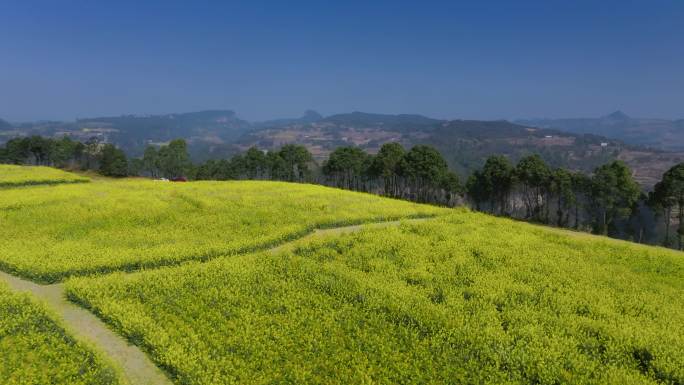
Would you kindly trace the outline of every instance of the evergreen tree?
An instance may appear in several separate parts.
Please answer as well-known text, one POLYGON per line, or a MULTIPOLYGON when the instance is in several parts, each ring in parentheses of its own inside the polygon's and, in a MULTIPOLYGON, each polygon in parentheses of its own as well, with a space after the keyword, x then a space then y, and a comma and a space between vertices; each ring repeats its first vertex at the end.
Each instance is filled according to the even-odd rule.
POLYGON ((383 184, 384 194, 391 196, 399 196, 399 165, 406 153, 404 148, 401 144, 394 142, 383 144, 378 153, 373 159, 369 171, 371 175, 378 178, 382 178, 383 184))
POLYGON ((481 174, 482 181, 485 185, 483 189, 487 194, 492 203, 492 207, 498 206, 498 211, 500 215, 508 215, 509 199, 514 182, 514 169, 506 156, 491 156, 486 161, 481 174))
POLYGON ((574 226, 575 230, 579 230, 582 224, 582 215, 586 206, 591 200, 592 182, 590 177, 581 172, 571 173, 571 178, 572 190, 574 198, 574 213, 575 221, 574 226))
POLYGON ((301 145, 289 144, 282 147, 279 151, 279 155, 282 159, 284 163, 284 173, 285 171, 284 179, 288 181, 304 181, 310 174, 309 164, 313 161, 313 157, 306 147, 301 145))
POLYGON ((409 193, 416 195, 419 201, 428 202, 434 199, 435 190, 441 187, 448 172, 448 165, 440 153, 434 147, 423 145, 417 145, 407 152, 401 160, 398 166, 398 174, 408 182, 409 193))
POLYGON ((269 172, 270 178, 274 180, 287 180, 289 174, 288 170, 288 166, 285 161, 281 156, 279 151, 269 151, 266 155, 266 160, 269 172))
POLYGON ((523 201, 526 207, 526 219, 533 218, 541 222, 545 216, 544 207, 548 208, 548 194, 551 177, 551 171, 541 157, 535 154, 522 158, 517 165, 515 171, 515 175, 522 188, 523 201))
POLYGON ((363 181, 368 174, 368 170, 371 163, 371 157, 365 152, 357 147, 337 147, 330 155, 328 159, 323 166, 323 174, 332 179, 334 184, 339 187, 358 190, 362 189, 363 181))
POLYGON ((659 202, 661 206, 666 208, 667 212, 666 216, 668 237, 669 237, 669 231, 670 213, 672 209, 676 207, 677 212, 678 226, 677 231, 678 249, 682 250, 683 246, 684 230, 684 162, 674 166, 664 173, 662 180, 656 186, 654 193, 655 199, 659 202))
POLYGON ((149 145, 145 148, 142 160, 142 171, 148 173, 151 177, 156 178, 159 176, 160 171, 159 158, 157 148, 153 146, 149 145))
POLYGON ((171 141, 168 145, 160 147, 158 153, 159 163, 159 167, 163 175, 168 178, 185 177, 192 171, 192 164, 190 160, 187 148, 187 143, 182 139, 177 139, 171 141))
POLYGON ((266 177, 269 173, 269 166, 266 154, 262 151, 255 147, 250 147, 243 157, 243 167, 244 176, 249 179, 261 179, 266 177))
POLYGON ((569 210, 575 203, 576 198, 573 190, 572 175, 569 171, 560 168, 553 171, 550 177, 550 191, 555 195, 556 201, 556 225, 559 227, 566 227, 569 223, 569 210))
POLYGON ((127 159, 123 151, 110 144, 106 144, 102 147, 99 171, 103 176, 118 177, 124 177, 128 175, 128 164, 127 159))
POLYGON ((640 195, 640 187, 634 179, 630 170, 624 162, 620 161, 614 161, 596 169, 592 181, 592 194, 593 206, 595 211, 594 222, 594 231, 601 234, 608 235, 613 229, 616 220, 629 216, 640 195))

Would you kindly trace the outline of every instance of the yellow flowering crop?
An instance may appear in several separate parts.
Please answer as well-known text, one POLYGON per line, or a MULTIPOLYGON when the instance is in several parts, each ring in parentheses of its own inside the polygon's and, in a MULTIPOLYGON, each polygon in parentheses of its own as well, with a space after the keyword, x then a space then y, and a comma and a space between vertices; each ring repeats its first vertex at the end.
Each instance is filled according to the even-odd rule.
POLYGON ((0 188, 5 187, 13 187, 33 185, 45 185, 67 183, 77 183, 88 182, 89 179, 75 174, 54 168, 49 167, 35 166, 4 165, 0 164, 0 188))
POLYGON ((89 183, 0 190, 0 269, 45 282, 59 281, 67 276, 156 267, 192 260, 206 260, 222 255, 235 254, 263 248, 298 237, 315 228, 438 214, 449 210, 319 186, 278 182, 256 181, 174 183, 158 182, 140 179, 100 180, 89 183))
POLYGON ((119 383, 114 371, 106 366, 99 358, 86 348, 77 343, 58 325, 52 320, 40 304, 36 303, 26 295, 14 294, 0 281, 0 382, 4 385, 32 385, 55 384, 86 385, 106 385, 119 383))
POLYGON ((137 345, 144 347, 158 364, 166 368, 183 384, 249 384, 282 383, 388 384, 405 383, 460 384, 478 383, 507 384, 682 384, 684 378, 684 253, 540 227, 461 210, 452 214, 418 223, 302 242, 292 251, 278 254, 258 253, 137 273, 71 279, 66 283, 69 297, 96 312, 137 345))

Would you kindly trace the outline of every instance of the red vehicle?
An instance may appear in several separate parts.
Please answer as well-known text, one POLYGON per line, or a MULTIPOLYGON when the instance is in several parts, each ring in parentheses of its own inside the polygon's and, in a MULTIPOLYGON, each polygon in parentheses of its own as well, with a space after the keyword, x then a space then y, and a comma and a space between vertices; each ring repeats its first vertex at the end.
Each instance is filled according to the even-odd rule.
POLYGON ((170 179, 170 181, 175 182, 186 182, 188 181, 186 177, 182 176, 178 177, 175 177, 170 179))

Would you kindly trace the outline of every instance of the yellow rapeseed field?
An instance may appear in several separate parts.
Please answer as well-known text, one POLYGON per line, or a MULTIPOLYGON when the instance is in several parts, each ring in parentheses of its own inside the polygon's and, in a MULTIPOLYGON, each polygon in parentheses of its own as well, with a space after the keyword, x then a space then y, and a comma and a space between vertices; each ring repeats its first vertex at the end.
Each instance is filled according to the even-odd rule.
POLYGON ((115 372, 106 365, 94 354, 85 347, 74 341, 59 325, 54 322, 42 306, 26 295, 11 293, 4 283, 0 282, 0 382, 4 385, 33 385, 56 384, 85 385, 113 385, 119 383, 115 372))
POLYGON ((75 174, 54 168, 49 167, 35 166, 4 165, 0 164, 0 188, 5 187, 14 187, 34 185, 46 185, 68 183, 79 183, 88 182, 90 179, 75 174))
POLYGON ((0 269, 44 282, 56 282, 67 276, 156 267, 192 260, 204 261, 218 256, 241 253, 266 247, 301 236, 315 228, 434 215, 449 211, 444 209, 313 185, 259 181, 168 183, 139 179, 97 180, 89 183, 0 190, 0 269))
MULTIPOLYGON (((256 181, 168 183, 137 179, 95 179, 90 183, 0 188, 0 269, 49 283, 66 279, 66 296, 92 311, 144 351, 179 384, 347 383, 506 384, 683 384, 684 378, 684 253, 517 222, 459 209, 444 209, 312 185, 256 181), (314 229, 414 217, 433 217, 422 222, 302 239, 274 254, 264 249, 298 238, 314 229)), ((0 380, 12 384, 72 383, 77 384, 116 384, 116 376, 97 356, 71 339, 41 305, 0 285, 0 380)))
POLYGON ((180 384, 255 384, 274 383, 395 384, 399 383, 462 384, 682 384, 684 375, 684 253, 554 230, 456 209, 452 214, 416 224, 301 242, 295 250, 278 254, 259 253, 137 273, 68 280, 67 289, 69 297, 94 311, 171 372, 180 384))

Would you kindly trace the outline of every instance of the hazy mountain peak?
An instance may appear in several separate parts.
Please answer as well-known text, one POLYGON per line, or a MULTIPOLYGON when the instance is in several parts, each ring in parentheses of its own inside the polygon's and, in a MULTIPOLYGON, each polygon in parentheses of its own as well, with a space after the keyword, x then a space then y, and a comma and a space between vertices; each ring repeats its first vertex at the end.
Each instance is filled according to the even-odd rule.
POLYGON ((0 118, 0 130, 9 130, 13 128, 13 127, 11 124, 4 120, 0 118))
POLYGON ((323 116, 316 111, 314 110, 306 110, 300 120, 309 121, 313 122, 316 121, 323 119, 323 116))
POLYGON ((392 125, 416 125, 420 126, 436 124, 442 121, 430 118, 421 115, 413 114, 399 114, 395 115, 389 114, 367 113, 366 112, 354 111, 355 112, 333 115, 325 118, 325 121, 341 124, 392 125))
POLYGON ((620 110, 618 110, 606 116, 603 118, 614 120, 627 120, 631 119, 630 117, 620 110))

